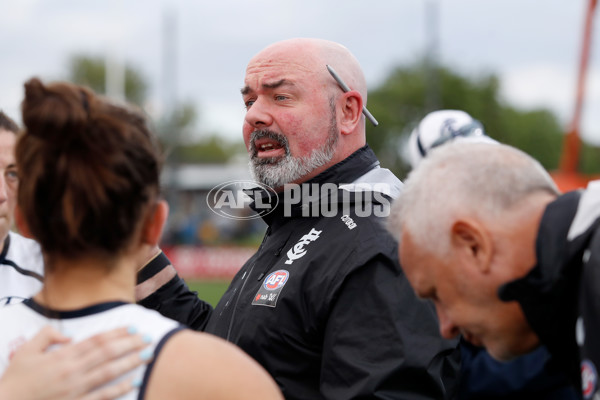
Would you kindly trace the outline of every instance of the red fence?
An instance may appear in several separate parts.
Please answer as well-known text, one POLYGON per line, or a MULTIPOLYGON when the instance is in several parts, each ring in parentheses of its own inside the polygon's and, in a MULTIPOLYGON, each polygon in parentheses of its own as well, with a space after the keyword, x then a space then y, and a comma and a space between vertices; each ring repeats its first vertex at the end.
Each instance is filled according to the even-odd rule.
POLYGON ((206 247, 184 246, 163 247, 162 249, 178 272, 181 277, 185 279, 225 279, 230 280, 250 257, 254 254, 256 248, 236 247, 206 247))

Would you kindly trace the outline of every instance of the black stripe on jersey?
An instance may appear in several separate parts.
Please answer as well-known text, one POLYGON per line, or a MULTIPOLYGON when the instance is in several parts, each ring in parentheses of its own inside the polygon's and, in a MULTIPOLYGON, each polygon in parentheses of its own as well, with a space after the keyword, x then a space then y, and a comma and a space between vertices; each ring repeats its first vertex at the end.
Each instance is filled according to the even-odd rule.
POLYGON ((0 299, 0 307, 12 304, 13 300, 14 300, 17 302, 21 302, 25 300, 26 298, 18 296, 6 296, 1 298, 0 299))
POLYGON ((152 260, 138 273, 137 280, 137 285, 149 279, 158 273, 171 264, 171 263, 167 256, 162 252, 152 260))
POLYGON ((19 266, 14 262, 10 260, 6 259, 6 254, 7 255, 10 244, 10 240, 11 236, 8 234, 4 242, 4 246, 1 254, 0 255, 0 265, 6 265, 14 268, 18 272, 23 275, 33 277, 43 283, 43 277, 36 272, 29 270, 24 269, 19 266))
POLYGON ((40 281, 41 282, 43 282, 43 277, 39 274, 33 271, 27 270, 20 267, 15 263, 12 261, 4 259, 1 265, 6 265, 12 267, 18 272, 23 275, 29 276, 40 281))
POLYGON ((75 310, 69 311, 63 311, 55 310, 42 306, 33 299, 30 298, 23 301, 24 304, 36 312, 48 318, 57 319, 66 319, 77 318, 104 312, 122 305, 131 304, 123 301, 113 301, 101 303, 75 310))
POLYGON ((168 332, 164 335, 155 347, 153 360, 149 364, 146 369, 144 373, 142 384, 139 390, 138 395, 138 400, 144 400, 149 378, 156 361, 160 352, 164 346, 167 340, 171 338, 175 334, 183 330, 188 328, 180 324, 179 326, 168 332))
POLYGON ((3 262, 5 259, 9 248, 10 242, 10 234, 8 234, 5 239, 4 242, 4 246, 1 254, 0 255, 0 262, 3 262))

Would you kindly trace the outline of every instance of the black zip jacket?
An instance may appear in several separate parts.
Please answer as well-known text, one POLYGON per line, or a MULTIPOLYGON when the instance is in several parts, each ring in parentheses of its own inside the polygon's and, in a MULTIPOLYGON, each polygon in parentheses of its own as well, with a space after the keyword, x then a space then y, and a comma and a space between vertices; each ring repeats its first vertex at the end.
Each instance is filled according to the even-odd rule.
POLYGON ((500 297, 506 301, 516 300, 520 303, 528 322, 552 355, 554 367, 565 371, 575 386, 582 389, 583 399, 600 398, 598 371, 600 364, 600 273, 600 181, 590 183, 587 190, 571 192, 561 196, 547 207, 541 221, 536 242, 537 265, 523 278, 504 285, 500 290, 500 297))
POLYGON ((457 383, 459 366, 456 340, 449 341, 441 338, 433 305, 417 298, 402 272, 397 259, 397 245, 383 225, 391 199, 367 184, 389 185, 391 195, 401 187, 400 181, 387 170, 380 168, 373 152, 366 146, 343 161, 323 172, 302 187, 304 196, 307 189, 322 189, 326 183, 334 184, 335 190, 312 192, 312 204, 290 204, 284 192, 278 195, 278 206, 264 218, 268 228, 260 248, 240 270, 210 317, 204 330, 235 343, 256 360, 273 376, 287 399, 404 399, 452 399, 457 383), (355 183, 339 190, 337 184, 355 183), (356 191, 357 186, 366 187, 365 191, 356 191))

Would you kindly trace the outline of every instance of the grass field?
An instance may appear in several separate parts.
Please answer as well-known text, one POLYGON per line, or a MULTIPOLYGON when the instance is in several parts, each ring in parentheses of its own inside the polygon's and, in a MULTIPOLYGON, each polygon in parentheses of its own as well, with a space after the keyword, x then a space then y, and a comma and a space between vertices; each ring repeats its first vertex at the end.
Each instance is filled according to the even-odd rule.
POLYGON ((215 306, 229 285, 230 281, 206 280, 203 281, 199 280, 190 280, 186 279, 186 282, 192 291, 198 292, 198 296, 203 300, 206 301, 212 305, 215 306))

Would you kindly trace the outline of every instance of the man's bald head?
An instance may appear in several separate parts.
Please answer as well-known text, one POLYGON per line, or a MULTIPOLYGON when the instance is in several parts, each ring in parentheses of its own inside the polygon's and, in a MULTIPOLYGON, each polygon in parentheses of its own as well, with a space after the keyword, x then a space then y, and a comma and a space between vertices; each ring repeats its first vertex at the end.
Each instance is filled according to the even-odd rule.
POLYGON ((358 61, 346 47, 336 42, 322 39, 310 38, 293 38, 274 43, 266 47, 252 58, 248 65, 249 68, 255 67, 258 63, 294 63, 300 70, 314 74, 315 79, 331 85, 330 90, 339 87, 326 69, 326 65, 330 65, 352 90, 358 91, 361 95, 365 104, 367 99, 367 86, 363 71, 358 61))
POLYGON ((247 111, 243 127, 244 140, 251 157, 251 167, 256 180, 277 188, 287 183, 299 183, 311 178, 348 157, 366 144, 365 119, 362 112, 366 99, 366 85, 364 76, 356 58, 343 46, 337 43, 320 39, 298 38, 281 41, 268 46, 255 55, 247 65, 244 86, 241 91, 247 111), (333 67, 351 90, 344 91, 327 69, 327 65, 333 67))

